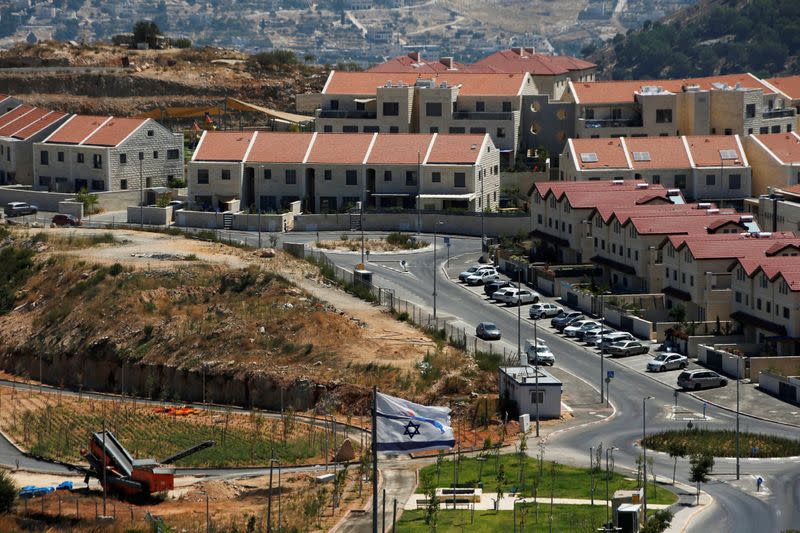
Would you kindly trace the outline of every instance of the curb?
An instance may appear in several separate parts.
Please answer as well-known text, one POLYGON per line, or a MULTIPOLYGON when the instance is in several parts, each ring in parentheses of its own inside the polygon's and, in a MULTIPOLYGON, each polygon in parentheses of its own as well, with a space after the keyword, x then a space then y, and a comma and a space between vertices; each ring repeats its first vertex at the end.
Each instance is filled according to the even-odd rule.
MULTIPOLYGON (((738 415, 744 416, 765 422, 772 423, 778 425, 796 428, 800 428, 799 424, 778 421, 761 416, 745 413, 740 410, 738 415)), ((692 392, 686 392, 686 394, 691 396, 697 400, 704 402, 717 408, 725 411, 729 413, 735 414, 736 410, 706 399, 696 396, 696 393, 692 392)))

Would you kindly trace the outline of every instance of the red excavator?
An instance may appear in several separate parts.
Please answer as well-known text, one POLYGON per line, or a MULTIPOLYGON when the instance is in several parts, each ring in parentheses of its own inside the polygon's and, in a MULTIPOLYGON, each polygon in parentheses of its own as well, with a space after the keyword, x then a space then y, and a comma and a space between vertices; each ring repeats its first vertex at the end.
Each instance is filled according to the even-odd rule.
POLYGON ((97 478, 107 491, 115 491, 127 496, 136 496, 147 495, 174 489, 175 468, 169 465, 182 458, 214 445, 215 441, 205 441, 159 461, 151 459, 135 460, 121 444, 110 430, 92 433, 89 444, 89 450, 82 450, 83 457, 89 462, 90 468, 86 470, 85 482, 91 477, 97 478))

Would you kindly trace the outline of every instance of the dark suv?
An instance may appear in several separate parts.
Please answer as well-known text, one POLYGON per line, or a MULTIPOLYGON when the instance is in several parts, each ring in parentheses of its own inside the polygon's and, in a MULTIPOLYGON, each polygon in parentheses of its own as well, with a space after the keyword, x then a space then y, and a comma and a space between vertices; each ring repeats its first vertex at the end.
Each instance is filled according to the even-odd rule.
POLYGON ((511 286, 511 283, 508 281, 499 280, 488 283, 484 286, 484 291, 487 296, 490 296, 499 289, 511 286))
POLYGON ((57 214, 52 217, 51 222, 51 227, 63 227, 68 226, 75 227, 81 225, 81 220, 72 215, 66 214, 57 214))
POLYGON ((575 311, 571 311, 569 312, 564 312, 560 313, 551 320, 551 326, 561 331, 562 330, 569 325, 572 321, 580 319, 584 316, 581 312, 575 311))

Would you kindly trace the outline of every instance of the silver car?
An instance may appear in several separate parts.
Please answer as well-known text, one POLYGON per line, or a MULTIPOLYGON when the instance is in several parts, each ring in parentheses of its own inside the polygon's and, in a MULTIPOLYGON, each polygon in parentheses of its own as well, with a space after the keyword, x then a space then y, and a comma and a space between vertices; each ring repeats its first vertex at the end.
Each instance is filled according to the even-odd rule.
POLYGON ((682 369, 686 368, 688 365, 688 359, 686 356, 676 353, 660 353, 647 363, 647 370, 654 372, 662 372, 667 370, 682 369))
POLYGON ((548 317, 555 317, 564 310, 552 303, 537 303, 532 306, 529 311, 529 315, 531 319, 538 319, 548 317))
POLYGON ((698 390, 703 388, 724 387, 728 383, 727 379, 715 372, 703 369, 698 370, 684 371, 677 377, 677 385, 682 388, 688 390, 698 390))
POLYGON ((465 271, 461 272, 458 277, 460 281, 465 282, 468 277, 480 271, 485 270, 494 270, 494 267, 490 265, 474 265, 465 271))

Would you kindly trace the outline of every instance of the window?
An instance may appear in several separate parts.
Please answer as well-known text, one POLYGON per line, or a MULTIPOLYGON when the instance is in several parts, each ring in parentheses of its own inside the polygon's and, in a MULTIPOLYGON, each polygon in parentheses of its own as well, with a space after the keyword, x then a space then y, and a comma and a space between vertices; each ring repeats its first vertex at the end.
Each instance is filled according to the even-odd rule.
POLYGON ((637 262, 639 259, 639 254, 638 250, 634 250, 634 258, 637 262))
POLYGON ((153 159, 158 159, 159 157, 159 152, 157 151, 153 151, 153 159))
POLYGON ((265 169, 267 168, 263 169, 263 179, 267 180, 271 180, 272 178, 272 170, 270 169, 265 169))
POLYGON ((771 133, 779 133, 781 132, 781 128, 780 125, 775 125, 771 127, 771 133))
POLYGON ((598 157, 596 153, 580 153, 580 158, 583 163, 591 163, 598 162, 598 157))
POLYGON ((669 267, 665 267, 665 274, 667 279, 669 279, 670 271, 669 267))
POLYGON ((167 159, 170 160, 176 160, 180 158, 180 153, 179 149, 171 149, 167 150, 167 159))
POLYGON ((729 189, 733 190, 736 189, 740 189, 741 187, 741 176, 738 174, 731 174, 729 177, 729 189))
POLYGON ((463 172, 458 172, 454 173, 454 187, 458 187, 461 188, 466 187, 465 178, 466 180, 466 174, 463 172))
POLYGON ((741 292, 737 291, 735 293, 735 302, 740 303, 741 303, 742 299, 742 295, 741 292))
POLYGON ((49 152, 43 149, 40 153, 40 164, 43 165, 48 165, 49 163, 49 152))
POLYGON ((706 184, 707 186, 711 186, 715 185, 715 175, 706 175, 706 184))
POLYGON ((533 390, 535 391, 531 391, 531 403, 534 404, 542 404, 544 403, 544 399, 545 391, 543 390, 533 390))
POLYGON ((680 174, 674 175, 675 187, 681 189, 685 189, 686 187, 686 175, 680 174))
POLYGON ((383 116, 399 116, 399 102, 383 102, 383 116))
POLYGON ((406 171, 406 186, 416 186, 417 184, 417 176, 416 171, 406 171))
POLYGON ((365 125, 363 128, 363 132, 366 133, 377 133, 380 131, 380 127, 376 125, 365 125))
POLYGON ((154 130, 147 130, 147 136, 149 137, 153 137, 154 135, 154 130))
POLYGON ((476 101, 476 103, 475 108, 476 112, 484 112, 485 110, 485 102, 483 101, 476 101))
POLYGON ((64 153, 63 151, 59 151, 58 153, 57 151, 57 161, 60 162, 64 162, 65 158, 64 153))
POLYGON ((128 184, 127 179, 121 179, 120 182, 120 189, 123 190, 127 190, 128 186, 128 184))
POLYGON ((342 128, 343 133, 358 133, 358 126, 356 125, 344 125, 342 128))
POLYGON ((332 180, 332 170, 330 169, 325 169, 323 172, 323 176, 325 181, 329 181, 332 180))
POLYGON ((390 126, 389 129, 389 133, 398 133, 399 131, 399 127, 397 126, 390 126))
POLYGON ((745 114, 745 118, 754 118, 756 114, 756 108, 755 104, 750 103, 752 104, 746 104, 745 114))
POLYGON ((507 113, 513 112, 512 111, 512 105, 510 101, 506 101, 502 102, 502 112, 507 113))
POLYGON ((438 117, 442 116, 442 104, 438 102, 427 102, 426 105, 426 116, 433 117, 438 117))
POLYGON ((222 169, 221 172, 221 180, 230 180, 231 178, 230 170, 228 169, 222 169))
MULTIPOLYGON (((76 162, 79 163, 84 163, 84 154, 82 153, 77 153, 76 158, 76 162)), ((141 157, 140 158, 141 160, 141 157)))
POLYGON ((384 180, 385 182, 389 182, 392 181, 393 176, 392 175, 392 171, 390 170, 385 170, 384 173, 384 180))
POLYGON ((119 154, 119 163, 122 164, 126 164, 127 162, 127 154, 123 153, 119 154))
POLYGON ((765 134, 769 133, 769 128, 767 127, 760 127, 759 132, 761 134, 765 134))
POLYGON ((323 128, 323 132, 326 133, 331 133, 333 132, 333 128, 332 125, 324 125, 323 128))
POLYGON ((433 126, 429 128, 429 133, 433 134, 439 132, 439 127, 433 126))
POLYGON ((656 123, 672 123, 672 109, 656 109, 656 123))
POLYGON ((486 128, 482 127, 474 127, 470 128, 470 133, 473 134, 485 134, 486 132, 486 128))
POLYGON ((105 185, 103 180, 92 180, 91 182, 91 186, 92 190, 98 191, 102 191, 105 190, 105 185))
POLYGON ((439 172, 433 172, 431 176, 431 178, 432 182, 436 183, 440 183, 441 181, 441 173, 439 172))
POLYGON ((499 127, 498 127, 496 131, 496 137, 499 138, 505 138, 506 136, 506 132, 505 128, 499 127))
POLYGON ((286 169, 285 172, 285 183, 289 185, 292 185, 297 183, 297 181, 296 170, 292 169, 286 169))
POLYGON ((356 105, 356 110, 359 111, 365 111, 365 103, 363 102, 358 102, 357 100, 356 105))
POLYGON ((452 134, 464 134, 466 131, 464 127, 450 127, 449 129, 449 133, 452 134))
POLYGON ((102 155, 100 154, 93 154, 93 168, 97 169, 101 169, 102 167, 102 155))
POLYGON ((766 301, 766 307, 765 309, 767 313, 771 313, 771 303, 770 301, 766 301))
POLYGON ((790 317, 790 310, 788 307, 784 307, 783 310, 783 316, 785 319, 789 319, 790 317))
POLYGON ((207 169, 198 169, 197 172, 197 183, 200 184, 208 184, 209 182, 209 170, 207 169))
POLYGON ((345 174, 346 176, 346 185, 351 185, 349 186, 357 185, 358 183, 357 175, 357 171, 355 170, 346 170, 345 174))
POLYGON ((330 100, 329 105, 330 109, 333 110, 338 110, 339 108, 339 100, 335 99, 334 100, 330 100))
POLYGON ((787 286, 786 282, 781 282, 781 283, 779 286, 779 293, 784 294, 784 295, 788 294, 788 284, 787 286))

